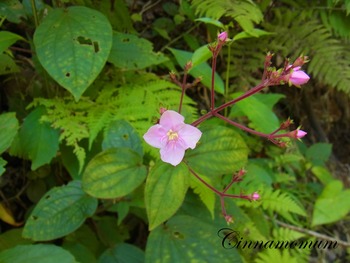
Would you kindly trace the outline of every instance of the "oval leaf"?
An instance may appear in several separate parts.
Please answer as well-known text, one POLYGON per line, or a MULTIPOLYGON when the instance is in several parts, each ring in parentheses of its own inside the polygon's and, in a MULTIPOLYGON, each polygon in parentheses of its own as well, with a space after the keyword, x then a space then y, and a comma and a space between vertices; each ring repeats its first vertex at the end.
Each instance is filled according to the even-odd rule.
POLYGON ((0 153, 4 152, 11 144, 14 138, 17 133, 18 127, 19 126, 18 121, 16 118, 15 113, 6 113, 0 115, 0 131, 1 129, 0 136, 0 153))
POLYGON ((99 12, 82 6, 76 6, 65 9, 56 9, 50 12, 43 22, 37 29, 34 35, 34 42, 38 58, 40 62, 50 75, 61 85, 65 88, 78 100, 83 93, 99 74, 108 58, 112 43, 112 29, 110 24, 106 17, 99 12))
POLYGON ((75 259, 72 254, 65 250, 60 247, 54 245, 48 244, 38 244, 34 245, 20 245, 10 249, 4 251, 0 253, 0 263, 12 263, 16 262, 25 263, 63 263, 61 262, 70 263, 78 263, 75 259))
POLYGON ((145 179, 147 173, 146 169, 142 164, 142 159, 139 154, 127 148, 114 148, 102 152, 94 157, 88 164, 82 178, 84 191, 93 196, 99 198, 118 198, 127 195, 140 185, 145 179))
POLYGON ((73 181, 66 186, 56 187, 47 192, 39 202, 34 209, 27 221, 23 231, 23 237, 30 238, 36 241, 42 241, 55 239, 67 235, 80 227, 87 217, 93 215, 97 207, 97 200, 89 196, 82 191, 80 181, 73 181))
POLYGON ((197 146, 194 150, 187 152, 186 159, 190 167, 199 174, 206 175, 210 177, 212 176, 232 173, 243 167, 247 163, 248 151, 247 147, 241 136, 231 128, 229 128, 222 126, 218 126, 214 127, 207 125, 200 128, 203 134, 197 146))
POLYGON ((220 227, 216 224, 210 223, 206 223, 195 217, 184 215, 176 215, 167 222, 165 227, 159 227, 152 231, 148 239, 146 250, 146 262, 158 263, 187 262, 198 262, 243 263, 241 257, 238 253, 236 248, 230 249, 223 248, 222 243, 222 238, 217 234, 220 227))
POLYGON ((189 175, 188 169, 184 163, 181 163, 175 167, 169 164, 159 161, 151 170, 148 176, 145 189, 145 202, 149 223, 149 230, 153 229, 174 215, 183 202, 187 190, 189 185, 188 179, 189 175))

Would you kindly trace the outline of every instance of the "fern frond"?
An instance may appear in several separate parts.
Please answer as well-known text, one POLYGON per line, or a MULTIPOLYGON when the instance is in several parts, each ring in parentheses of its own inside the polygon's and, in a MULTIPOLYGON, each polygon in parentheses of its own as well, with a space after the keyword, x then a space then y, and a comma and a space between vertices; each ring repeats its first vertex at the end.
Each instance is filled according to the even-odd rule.
POLYGON ((285 217, 289 214, 290 216, 290 213, 294 213, 299 215, 306 216, 306 214, 305 210, 294 201, 293 198, 286 193, 282 192, 279 190, 272 191, 272 189, 267 189, 263 194, 262 201, 263 199, 262 206, 263 208, 272 212, 276 212, 285 217))
MULTIPOLYGON (((276 15, 276 20, 271 24, 266 24, 266 29, 277 33, 271 42, 274 51, 280 51, 283 56, 289 56, 293 54, 294 57, 304 54, 310 56, 310 62, 307 66, 307 72, 309 73, 320 82, 342 91, 346 93, 350 94, 350 66, 349 62, 350 56, 350 48, 340 40, 334 38, 329 30, 318 20, 305 21, 303 18, 298 16, 291 11, 283 9, 283 14, 276 15)), ((282 12, 280 10, 275 12, 282 12)))
POLYGON ((219 0, 215 1, 209 0, 192 0, 192 5, 195 9, 197 15, 202 16, 218 19, 224 16, 231 17, 234 19, 247 31, 254 28, 254 23, 260 23, 263 17, 262 13, 258 6, 252 1, 248 0, 219 0))

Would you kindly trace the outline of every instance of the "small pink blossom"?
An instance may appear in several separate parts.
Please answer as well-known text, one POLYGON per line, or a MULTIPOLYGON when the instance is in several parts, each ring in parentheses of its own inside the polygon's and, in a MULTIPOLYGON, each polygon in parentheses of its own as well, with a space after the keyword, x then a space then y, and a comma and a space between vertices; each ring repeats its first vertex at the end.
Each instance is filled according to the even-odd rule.
POLYGON ((149 130, 145 133, 143 137, 146 142, 150 145, 156 148, 159 148, 162 161, 169 163, 175 166, 179 164, 182 160, 184 156, 185 152, 188 148, 194 149, 202 134, 200 130, 193 126, 184 123, 184 117, 178 113, 171 110, 166 110, 161 116, 159 123, 149 128, 149 130))
POLYGON ((302 130, 297 130, 296 138, 297 137, 299 139, 304 137, 304 136, 308 133, 302 130))
POLYGON ((256 200, 260 199, 260 195, 256 192, 254 192, 251 196, 251 200, 256 200))
POLYGON ((222 42, 225 42, 227 39, 228 35, 226 31, 223 32, 218 35, 218 40, 222 42))
POLYGON ((299 69, 302 68, 299 66, 294 68, 291 74, 290 75, 289 79, 289 83, 293 85, 298 86, 305 84, 309 81, 310 77, 303 71, 299 69))

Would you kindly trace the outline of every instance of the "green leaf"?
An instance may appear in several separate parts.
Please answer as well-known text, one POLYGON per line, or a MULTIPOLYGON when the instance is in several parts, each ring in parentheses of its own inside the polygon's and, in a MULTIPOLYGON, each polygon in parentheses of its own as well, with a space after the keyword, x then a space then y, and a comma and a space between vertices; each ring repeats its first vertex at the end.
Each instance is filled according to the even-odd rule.
POLYGON ((194 67, 206 61, 210 58, 212 57, 212 52, 209 50, 208 45, 204 45, 197 49, 195 51, 193 54, 191 61, 192 61, 193 67, 194 67))
POLYGON ((104 252, 102 254, 100 257, 98 262, 101 263, 143 263, 144 261, 144 252, 139 248, 135 246, 126 243, 122 243, 108 249, 104 252))
POLYGON ((222 247, 222 239, 218 235, 218 230, 221 229, 210 223, 205 223, 194 217, 183 215, 178 215, 170 219, 165 226, 160 226, 151 232, 148 239, 146 250, 146 258, 145 262, 149 263, 186 262, 209 262, 232 263, 242 263, 243 261, 235 248, 231 249, 226 249, 222 247))
POLYGON ((0 157, 0 176, 6 171, 5 166, 7 163, 7 161, 0 157))
POLYGON ((138 153, 142 158, 143 154, 142 143, 140 138, 138 134, 134 128, 127 121, 123 120, 117 120, 110 123, 105 132, 104 138, 102 144, 102 149, 105 150, 111 148, 125 147, 130 149, 138 153))
POLYGON ((331 154, 332 150, 332 144, 326 143, 315 143, 317 144, 313 144, 310 148, 307 149, 306 153, 306 157, 316 166, 322 166, 329 158, 331 154))
POLYGON ((183 202, 189 185, 188 181, 189 173, 188 169, 184 163, 181 163, 175 167, 159 160, 151 170, 146 181, 145 194, 145 201, 146 209, 149 221, 149 230, 153 229, 174 215, 183 202))
POLYGON ((23 231, 23 237, 32 239, 36 241, 43 241, 55 239, 66 235, 76 230, 82 225, 86 218, 93 215, 96 210, 98 203, 96 199, 87 195, 81 188, 81 181, 71 181, 68 185, 54 188, 47 192, 38 203, 32 212, 27 221, 23 231))
POLYGON ((0 16, 5 16, 8 21, 15 23, 20 23, 21 21, 21 17, 25 17, 25 13, 22 5, 20 1, 16 0, 2 0, 0 3, 0 16))
POLYGON ((19 68, 16 64, 14 60, 7 54, 0 54, 0 75, 3 75, 12 73, 19 72, 19 68))
POLYGON ((4 251, 0 253, 0 263, 31 263, 35 262, 36 263, 78 263, 75 259, 72 254, 60 247, 54 245, 48 244, 37 244, 33 245, 20 245, 10 249, 4 251))
MULTIPOLYGON (((250 125, 255 130, 266 133, 270 133, 279 127, 280 125, 279 121, 275 113, 267 106, 257 98, 254 95, 243 100, 238 102, 232 109, 230 116, 240 115, 247 116, 251 122, 250 125)), ((233 97, 238 97, 244 93, 236 93, 233 97)))
MULTIPOLYGON (((211 76, 212 68, 206 63, 205 62, 193 67, 189 72, 189 74, 195 78, 201 77, 202 78, 201 82, 208 88, 212 87, 211 86, 211 76)), ((193 56, 193 53, 181 50, 173 49, 174 48, 170 48, 168 49, 172 52, 176 59, 179 65, 183 68, 188 61, 190 61, 193 56)), ((215 87, 215 91, 222 94, 224 93, 224 83, 220 76, 216 73, 215 74, 215 84, 214 82, 215 87)))
POLYGON ((113 35, 113 45, 109 56, 108 61, 114 64, 116 67, 124 69, 142 69, 153 65, 157 65, 164 62, 168 60, 162 53, 157 53, 153 52, 153 46, 151 42, 145 39, 136 36, 132 34, 126 34, 115 32, 113 35))
POLYGON ((113 148, 102 152, 95 156, 88 164, 82 178, 83 188, 88 194, 98 198, 116 198, 124 196, 130 193, 144 181, 147 173, 145 166, 142 165, 142 159, 139 154, 128 148, 113 148))
POLYGON ((350 211, 350 190, 343 190, 343 185, 341 181, 336 180, 330 182, 324 189, 322 193, 316 201, 314 208, 312 220, 312 226, 330 223, 335 222, 345 217, 350 211))
POLYGON ((55 157, 59 146, 59 131, 52 128, 50 126, 48 123, 41 123, 40 119, 45 113, 45 109, 42 107, 38 107, 28 115, 24 121, 22 126, 19 132, 18 141, 16 144, 17 147, 11 149, 10 153, 13 155, 29 158, 32 162, 31 169, 34 170, 43 165, 50 162, 53 157, 55 157))
POLYGON ((211 24, 218 27, 222 29, 226 29, 225 28, 224 24, 217 20, 212 18, 207 17, 203 17, 201 18, 195 19, 195 21, 199 21, 204 23, 207 24, 211 24))
POLYGON ((22 236, 22 228, 15 228, 5 232, 0 235, 0 251, 2 251, 16 246, 22 244, 29 244, 33 243, 33 241, 26 239, 25 240, 22 236))
POLYGON ((62 86, 66 89, 78 100, 84 92, 96 78, 104 66, 109 54, 112 44, 112 29, 110 24, 106 17, 97 11, 81 6, 75 6, 64 9, 55 9, 51 11, 37 29, 34 35, 34 42, 38 58, 40 62, 50 75, 62 86))
POLYGON ((207 125, 199 128, 203 134, 197 146, 194 150, 187 150, 186 159, 190 167, 196 172, 211 177, 224 174, 230 174, 242 168, 247 162, 248 149, 244 141, 239 134, 232 129, 222 126, 211 126, 207 125))
POLYGON ((20 40, 24 40, 25 42, 25 39, 18 35, 11 32, 5 31, 0 31, 0 54, 17 41, 20 40))
POLYGON ((19 126, 17 118, 15 113, 5 113, 0 115, 0 154, 4 152, 11 144, 17 132, 19 126))
POLYGON ((323 166, 315 166, 311 168, 312 173, 318 178, 323 185, 326 185, 335 180, 335 179, 332 174, 328 171, 328 169, 323 166))
POLYGON ((237 34, 233 37, 233 41, 236 41, 240 39, 253 38, 257 38, 268 35, 272 35, 276 33, 270 32, 268 32, 260 29, 254 28, 248 31, 244 31, 237 34))
POLYGON ((96 263, 97 261, 93 253, 85 246, 80 243, 74 242, 64 242, 63 246, 62 244, 62 248, 63 248, 71 253, 75 258, 78 262, 85 262, 92 263, 96 263))
MULTIPOLYGON (((215 193, 196 178, 194 176, 190 176, 190 187, 193 189, 194 193, 198 195, 203 203, 211 214, 212 218, 214 218, 215 208, 215 193)), ((211 185, 212 185, 211 179, 205 176, 201 175, 199 176, 206 182, 211 185)))

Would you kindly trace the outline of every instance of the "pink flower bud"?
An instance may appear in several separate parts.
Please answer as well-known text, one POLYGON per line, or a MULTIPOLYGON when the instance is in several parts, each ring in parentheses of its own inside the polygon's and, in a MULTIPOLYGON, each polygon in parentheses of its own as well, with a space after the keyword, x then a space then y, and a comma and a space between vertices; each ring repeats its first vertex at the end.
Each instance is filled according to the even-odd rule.
POLYGON ((229 215, 226 215, 225 218, 226 222, 229 224, 234 222, 233 217, 229 215))
POLYGON ((304 71, 300 70, 300 67, 295 67, 290 75, 289 79, 289 83, 293 85, 298 86, 302 85, 308 82, 310 78, 304 71))
POLYGON ((218 40, 221 42, 225 42, 228 36, 227 32, 225 31, 221 33, 218 35, 218 40))
POLYGON ((296 135, 298 139, 302 138, 308 133, 302 130, 297 130, 297 135, 296 135))
POLYGON ((260 199, 260 195, 256 192, 254 192, 251 196, 251 200, 256 200, 260 199))

